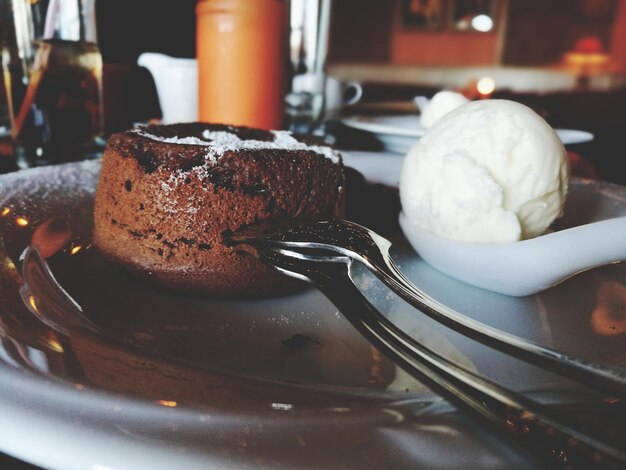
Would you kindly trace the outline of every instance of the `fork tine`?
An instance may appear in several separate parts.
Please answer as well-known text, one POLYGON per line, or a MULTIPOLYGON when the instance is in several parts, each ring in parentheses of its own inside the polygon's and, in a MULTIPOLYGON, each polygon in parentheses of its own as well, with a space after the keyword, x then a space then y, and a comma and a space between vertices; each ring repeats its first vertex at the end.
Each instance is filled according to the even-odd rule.
POLYGON ((295 226, 284 232, 275 234, 269 237, 252 239, 240 238, 236 242, 245 243, 257 248, 265 247, 287 248, 294 250, 315 248, 335 252, 362 262, 366 267, 394 292, 410 304, 428 316, 463 335, 524 361, 551 371, 587 386, 592 387, 623 399, 626 398, 626 377, 604 366, 587 362, 495 328, 466 316, 446 306, 429 296, 407 279, 394 262, 389 253, 391 242, 372 231, 355 223, 338 219, 295 226))
POLYGON ((587 427, 551 409, 497 384, 449 360, 413 339, 384 317, 363 295, 355 285, 350 275, 352 260, 345 256, 308 255, 291 250, 263 246, 258 251, 261 258, 281 271, 314 284, 333 302, 356 329, 378 348, 389 356, 401 367, 456 405, 527 440, 531 444, 552 455, 565 452, 569 463, 583 467, 590 465, 617 468, 626 464, 626 453, 610 443, 611 437, 595 429, 595 435, 581 430, 587 427))

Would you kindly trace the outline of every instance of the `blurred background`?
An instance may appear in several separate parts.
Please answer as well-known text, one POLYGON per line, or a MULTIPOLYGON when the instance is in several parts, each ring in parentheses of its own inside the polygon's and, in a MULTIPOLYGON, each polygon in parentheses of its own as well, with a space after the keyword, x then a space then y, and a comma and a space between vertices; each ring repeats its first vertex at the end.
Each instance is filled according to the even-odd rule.
MULTIPOLYGON (((603 179, 626 184, 626 172, 622 171, 625 152, 623 138, 626 133, 626 0, 336 0, 332 7, 328 61, 328 74, 344 81, 356 80, 364 86, 363 98, 356 107, 345 112, 366 112, 383 103, 409 102, 416 95, 431 96, 443 88, 463 90, 470 95, 481 77, 493 78, 494 87, 489 97, 514 99, 532 107, 555 127, 587 130, 596 136, 592 142, 581 144, 575 150, 594 164, 603 179)), ((195 57, 195 0, 178 0, 175 7, 169 2, 107 0, 97 3, 98 36, 105 66, 104 77, 105 130, 107 134, 159 115, 160 110, 150 74, 135 65, 139 54, 148 51, 165 53, 177 57, 195 57)))
MULTIPOLYGON (((338 0, 333 3, 329 58, 331 65, 340 63, 415 66, 521 66, 540 67, 565 65, 564 56, 580 47, 580 52, 606 54, 609 60, 602 64, 606 70, 623 69, 626 64, 626 3, 620 0, 338 0)), ((134 63, 142 51, 159 51, 182 57, 195 57, 195 0, 178 0, 175 7, 168 3, 145 0, 109 0, 96 3, 100 46, 106 63, 134 63)))

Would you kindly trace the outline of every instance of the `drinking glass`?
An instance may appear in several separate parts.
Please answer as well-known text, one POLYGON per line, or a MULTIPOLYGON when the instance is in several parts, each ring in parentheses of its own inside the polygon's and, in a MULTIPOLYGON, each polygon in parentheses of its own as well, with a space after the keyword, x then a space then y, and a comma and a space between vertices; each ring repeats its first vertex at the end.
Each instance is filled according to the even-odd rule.
POLYGON ((99 157, 104 146, 103 137, 101 92, 102 58, 96 41, 95 0, 0 0, 0 30, 2 37, 2 69, 17 164, 22 168, 67 162, 99 157))
POLYGON ((290 72, 290 85, 286 98, 286 126, 293 132, 304 134, 312 134, 319 130, 324 111, 325 103, 326 60, 328 48, 328 41, 330 18, 331 0, 290 0, 290 36, 289 40, 290 72))

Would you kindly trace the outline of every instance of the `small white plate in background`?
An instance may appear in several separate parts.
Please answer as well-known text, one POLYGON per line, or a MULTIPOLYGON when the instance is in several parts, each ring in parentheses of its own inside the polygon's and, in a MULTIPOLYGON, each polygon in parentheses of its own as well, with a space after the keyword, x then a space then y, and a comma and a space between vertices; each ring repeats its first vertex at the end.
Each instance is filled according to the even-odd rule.
MULTIPOLYGON (((386 151, 405 154, 425 134, 427 129, 422 126, 420 115, 390 115, 388 116, 355 116, 343 119, 342 123, 349 127, 371 133, 382 143, 386 151)), ((573 145, 588 142, 594 140, 594 135, 586 131, 570 129, 554 129, 564 145, 573 145)))

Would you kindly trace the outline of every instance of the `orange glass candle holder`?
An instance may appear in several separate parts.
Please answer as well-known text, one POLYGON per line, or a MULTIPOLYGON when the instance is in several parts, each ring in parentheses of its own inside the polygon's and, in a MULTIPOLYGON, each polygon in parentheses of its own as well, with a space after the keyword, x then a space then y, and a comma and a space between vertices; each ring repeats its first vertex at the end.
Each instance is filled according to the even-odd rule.
POLYGON ((286 0, 200 0, 196 6, 197 28, 198 88, 199 120, 205 122, 241 125, 266 129, 279 129, 283 127, 286 64, 287 13, 288 8, 286 0))

